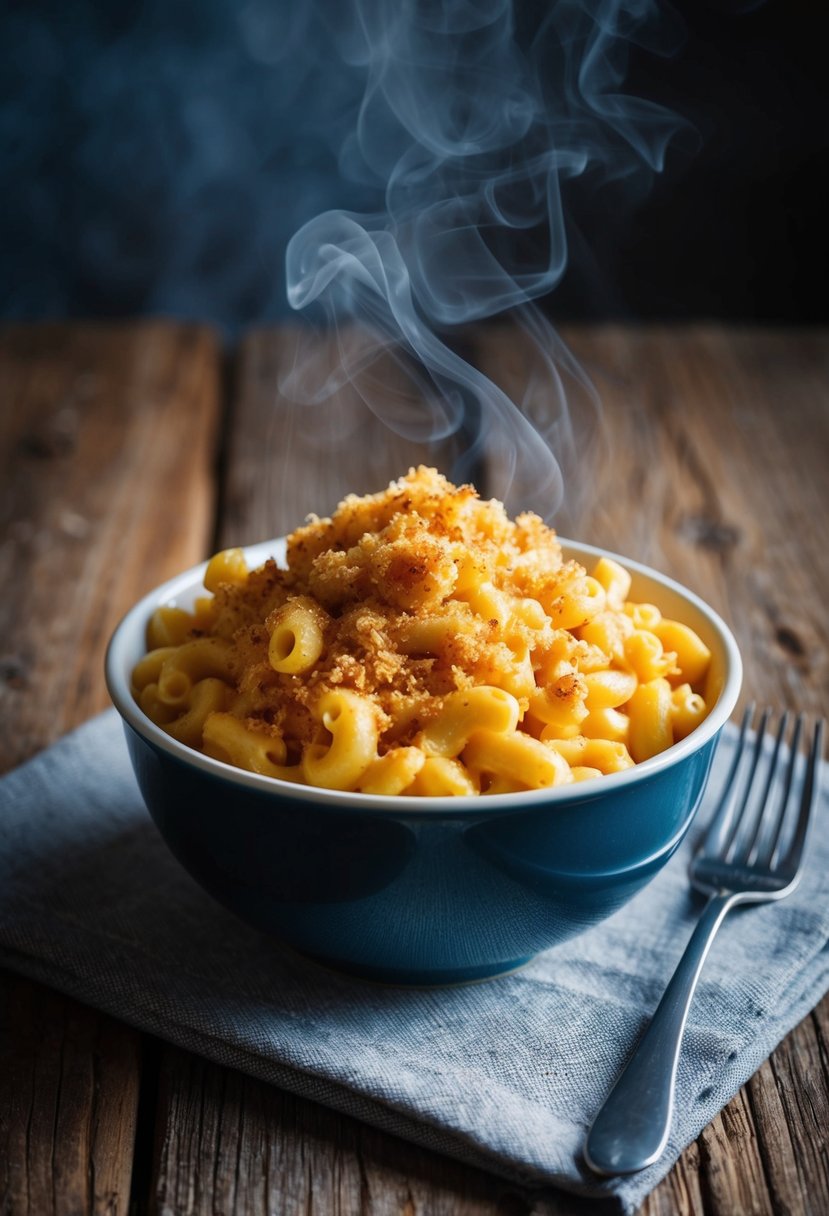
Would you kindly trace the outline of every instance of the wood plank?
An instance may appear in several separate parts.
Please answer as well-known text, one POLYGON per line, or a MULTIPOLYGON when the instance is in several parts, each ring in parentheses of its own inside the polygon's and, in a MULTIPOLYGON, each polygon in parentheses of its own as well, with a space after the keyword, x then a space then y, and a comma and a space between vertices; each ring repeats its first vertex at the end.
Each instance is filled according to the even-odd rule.
POLYGON ((694 1142, 685 1149, 674 1168, 657 1188, 648 1195, 641 1207, 638 1216, 699 1216, 706 1211, 700 1183, 700 1146, 698 1142, 694 1142))
POLYGON ((773 1216, 774 1209, 756 1139, 756 1129, 747 1095, 743 1088, 723 1111, 718 1114, 704 1130, 698 1140, 700 1151, 700 1182, 707 1209, 718 1213, 733 1212, 750 1212, 754 1216, 773 1216))
MULTIPOLYGON (((733 627, 747 664, 743 697, 825 713, 829 675, 829 637, 824 605, 829 587, 829 547, 826 543, 827 493, 826 455, 829 450, 829 337, 826 332, 724 331, 716 327, 630 329, 612 326, 566 331, 569 344, 597 386, 602 404, 603 437, 585 466, 566 469, 570 497, 554 522, 563 532, 655 566, 689 586, 714 606, 733 627)), ((482 345, 482 364, 515 397, 542 358, 509 329, 493 328, 482 345)))
MULTIPOLYGON (((821 444, 827 435, 825 375, 829 353, 826 337, 748 333, 725 337, 717 330, 635 331, 611 328, 571 333, 574 348, 600 385, 604 432, 599 442, 592 434, 591 401, 582 394, 586 419, 575 421, 576 432, 592 452, 587 468, 565 470, 576 485, 562 512, 576 535, 660 566, 699 590, 739 629, 747 619, 748 686, 755 696, 817 706, 824 676, 813 606, 826 601, 826 555, 812 534, 799 543, 806 520, 821 517, 821 444), (768 552, 775 553, 777 599, 757 607, 756 599, 768 552), (803 482, 801 521, 788 494, 803 482), (784 426, 777 408, 784 397, 790 410, 784 426)), ((542 1212, 537 1198, 514 1190, 507 1201, 500 1183, 328 1111, 169 1049, 165 1053, 153 1202, 160 1211, 297 1210, 364 1212, 542 1212)), ((339 415, 320 431, 277 393, 280 370, 291 363, 294 334, 263 332, 248 338, 241 357, 220 536, 222 545, 260 538, 289 528, 308 511, 329 512, 344 492, 376 489, 414 458, 359 413, 353 401, 338 404, 339 415)), ((642 1208, 649 1215, 780 1211, 824 1194, 819 1131, 793 1100, 772 1110, 779 1081, 821 1113, 827 1100, 825 1036, 822 1042, 824 1072, 807 1088, 796 1070, 816 1056, 816 1031, 804 1056, 801 1027, 683 1157, 642 1208), (796 1168, 784 1165, 791 1136, 804 1142, 796 1168)), ((483 365, 505 385, 524 383, 533 370, 529 356, 506 330, 485 332, 477 352, 483 365)), ((562 1196, 552 1201, 560 1212, 580 1210, 578 1201, 562 1196)), ((504 465, 491 462, 492 481, 504 465)), ((436 453, 444 468, 452 456, 436 453)))
MULTIPOLYGON (((607 435, 604 463, 589 473, 597 492, 569 512, 580 536, 662 566, 699 590, 738 627, 748 620, 749 687, 764 698, 817 705, 825 673, 808 640, 820 638, 820 620, 809 613, 818 591, 825 597, 826 559, 815 534, 792 546, 790 488, 805 481, 803 527, 824 512, 820 456, 826 425, 826 339, 748 333, 727 341, 715 330, 664 332, 607 330, 572 334, 574 343, 602 385, 607 435), (777 574, 759 608, 754 602, 767 552, 774 553, 777 574), (793 430, 775 414, 785 391, 794 411, 793 430), (786 453, 777 463, 768 455, 773 449, 786 453), (781 657, 794 660, 781 676, 781 657)), ((497 1211, 574 1213, 584 1206, 564 1196, 544 1202, 474 1171, 174 1049, 163 1048, 155 1162, 147 1207, 152 1211, 259 1211, 488 1213, 497 1211)), ((729 1216, 732 1211, 819 1211, 826 1184, 825 1147, 819 1138, 827 1091, 826 1002, 811 1019, 808 1043, 802 1026, 703 1135, 644 1205, 650 1216, 674 1211, 729 1216), (790 1147, 798 1154, 795 1170, 786 1165, 790 1147)), ((221 545, 259 539, 290 527, 308 510, 329 511, 346 490, 376 489, 411 461, 364 417, 353 431, 351 415, 324 427, 334 435, 334 453, 322 456, 314 427, 301 415, 282 414, 277 379, 291 338, 262 332, 247 341, 240 364, 224 484, 225 511, 215 539, 221 545)), ((503 375, 508 353, 491 330, 482 349, 503 375)), ((510 345, 510 358, 525 375, 528 362, 510 345)))
POLYGON ((0 769, 15 765, 109 703, 102 678, 103 655, 111 630, 126 609, 153 586, 202 557, 214 522, 212 468, 217 420, 218 353, 215 338, 205 329, 150 322, 125 326, 40 326, 6 329, 0 341, 0 397, 4 402, 0 443, 3 494, 0 518, 0 581, 5 589, 0 605, 0 717, 17 725, 0 737, 0 769))
MULTIPOLYGON (((283 327, 253 331, 243 339, 235 373, 228 444, 224 454, 221 519, 218 534, 218 547, 252 543, 284 534, 299 525, 309 513, 329 515, 347 493, 374 493, 418 463, 436 463, 450 469, 459 449, 452 440, 431 442, 419 438, 407 439, 401 432, 418 430, 412 416, 416 401, 404 368, 387 356, 381 356, 361 376, 356 373, 334 395, 318 404, 308 404, 292 396, 283 381, 297 364, 310 358, 300 328, 283 327), (373 409, 366 406, 366 395, 373 401, 373 409), (383 420, 393 418, 397 430, 383 420)), ((314 376, 321 379, 334 370, 342 344, 357 341, 345 333, 336 338, 321 339, 313 349, 314 376)))
POLYGON ((314 1212, 314 1216, 413 1216, 417 1213, 442 1216, 608 1216, 617 1206, 561 1195, 529 1193, 489 1174, 390 1136, 321 1106, 175 1049, 165 1050, 158 1101, 166 1132, 158 1143, 152 1211, 209 1216, 218 1213, 314 1212))
MULTIPOLYGON (((824 538, 829 501, 826 459, 829 448, 829 336, 826 332, 724 331, 720 327, 624 329, 612 326, 567 333, 568 342, 600 390, 604 439, 586 469, 567 469, 574 494, 562 513, 572 535, 658 567, 698 592, 724 616, 736 634, 746 664, 743 698, 825 714, 829 671, 825 605, 829 591, 829 549, 824 538), (579 492, 585 476, 595 491, 592 498, 579 492)), ((829 1210, 826 1138, 829 1075, 825 1037, 818 1042, 813 1028, 828 1023, 829 998, 787 1039, 644 1204, 643 1213, 822 1212, 829 1210)), ((535 356, 506 330, 493 330, 483 351, 486 369, 517 396, 535 356)))
MULTIPOLYGON (((5 592, 0 603, 0 717, 16 727, 0 734, 0 769, 18 763, 107 704, 102 669, 104 648, 116 620, 144 591, 203 556, 212 527, 214 438, 217 424, 219 364, 217 342, 206 329, 150 322, 137 325, 46 325, 9 328, 0 337, 0 464, 3 492, 0 508, 0 574, 5 592)), ((125 1213, 128 1208, 140 1080, 141 1036, 124 1025, 26 980, 0 973, 0 1209, 5 1213, 125 1213)))
POLYGON ((0 1210, 10 1215, 91 1212, 115 1216, 127 1212, 139 1085, 140 1035, 118 1022, 24 979, 3 975, 0 984, 0 1210))
POLYGON ((800 1024, 748 1083, 747 1090, 774 1211, 782 1210, 791 1195, 804 1194, 804 1211, 812 1216, 820 1216, 829 1211, 829 1170, 826 1159, 829 1151, 829 1057, 826 1051, 825 1027, 829 1024, 829 999, 827 995, 810 1017, 800 1024))

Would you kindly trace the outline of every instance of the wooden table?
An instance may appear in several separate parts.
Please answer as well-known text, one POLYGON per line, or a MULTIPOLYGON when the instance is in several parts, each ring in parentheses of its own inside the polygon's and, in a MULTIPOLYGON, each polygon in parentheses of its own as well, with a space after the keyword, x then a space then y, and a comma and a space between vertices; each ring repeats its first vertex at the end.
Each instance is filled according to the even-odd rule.
MULTIPOLYGON (((0 342, 2 504, 0 570, 0 764, 12 767, 106 705, 101 669, 104 644, 119 615, 143 592, 219 547, 266 538, 290 528, 312 509, 327 513, 345 492, 377 489, 422 455, 386 434, 344 391, 333 405, 298 412, 280 398, 277 379, 293 358, 291 330, 254 332, 230 350, 206 327, 155 322, 114 325, 55 324, 7 329, 0 342)), ((725 616, 738 636, 746 662, 745 695, 813 711, 827 710, 829 335, 824 331, 727 330, 714 326, 673 329, 582 328, 566 336, 602 394, 603 443, 581 440, 563 520, 571 534, 657 565, 701 593, 725 616)), ((166 1045, 43 987, 8 974, 0 979, 0 1209, 5 1216, 83 1213, 390 1213, 559 1214, 598 1210, 566 1196, 537 1196, 166 1045)), ((829 1213, 829 998, 797 1027, 677 1164, 641 1209, 656 1214, 829 1213)), ((493 328, 466 336, 463 347, 501 383, 519 393, 534 359, 506 329, 493 328)), ((497 492, 504 466, 497 458, 481 465, 482 490, 497 492)), ((583 401, 573 403, 577 426, 590 414, 583 401)))

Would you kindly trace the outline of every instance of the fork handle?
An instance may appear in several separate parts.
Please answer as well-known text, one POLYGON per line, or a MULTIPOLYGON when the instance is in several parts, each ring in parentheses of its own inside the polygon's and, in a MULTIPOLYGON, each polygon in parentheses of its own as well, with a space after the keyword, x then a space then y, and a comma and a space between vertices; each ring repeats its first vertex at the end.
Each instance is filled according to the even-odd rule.
POLYGON ((655 1162, 665 1149, 670 1129, 680 1048, 691 1002, 702 967, 715 934, 726 914, 740 899, 738 894, 720 893, 710 897, 673 976, 641 1041, 592 1124, 587 1137, 584 1153, 586 1162, 593 1171, 605 1175, 634 1173, 655 1162))

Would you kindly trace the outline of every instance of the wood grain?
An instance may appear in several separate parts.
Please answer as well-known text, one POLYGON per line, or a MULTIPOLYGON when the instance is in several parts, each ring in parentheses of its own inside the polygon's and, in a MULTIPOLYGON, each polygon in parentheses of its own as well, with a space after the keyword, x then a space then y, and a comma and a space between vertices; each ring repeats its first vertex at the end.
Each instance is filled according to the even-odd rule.
POLYGON ((102 676, 104 649, 117 619, 146 591, 203 556, 213 524, 213 452, 218 405, 218 358, 215 338, 205 329, 146 323, 123 326, 44 326, 6 330, 0 345, 0 453, 3 493, 0 509, 0 585, 0 719, 15 722, 15 730, 0 733, 0 770, 13 766, 108 704, 102 676))
MULTIPOLYGON (((347 493, 365 494, 382 488, 414 463, 452 458, 440 445, 406 440, 369 409, 362 395, 378 383, 377 394, 389 409, 394 402, 398 428, 405 428, 407 414, 412 408, 412 388, 400 366, 389 357, 380 356, 362 376, 357 375, 316 405, 290 394, 283 379, 304 360, 313 364, 315 384, 334 375, 341 349, 349 340, 348 333, 321 340, 309 351, 301 330, 286 328, 253 331, 242 342, 236 366, 220 485, 221 510, 216 547, 255 543, 292 531, 309 513, 330 514, 347 493)), ((311 384, 306 380, 304 392, 311 392, 311 384)))
MULTIPOLYGON (((718 330, 636 331, 611 328, 568 335, 601 392, 604 430, 599 440, 581 427, 591 452, 587 470, 570 468, 569 476, 588 477, 592 495, 579 486, 562 513, 577 536, 659 566, 696 589, 730 620, 744 647, 750 693, 778 704, 825 705, 825 649, 821 649, 819 612, 829 589, 827 558, 814 536, 792 543, 811 519, 826 518, 823 454, 829 449, 826 335, 807 337, 753 332, 723 336, 718 330), (770 553, 777 564, 775 611, 755 602, 770 553), (768 420, 784 395, 789 405, 787 426, 768 420)), ((541 1199, 345 1118, 170 1049, 164 1049, 156 1160, 149 1211, 212 1212, 416 1213, 489 1216, 497 1212, 561 1214, 597 1209, 564 1195, 541 1199)), ((828 1175, 823 1117, 829 1089, 825 1027, 829 1020, 829 999, 789 1039, 691 1147, 642 1207, 643 1216, 821 1213, 828 1175)), ((333 453, 296 416, 284 433, 273 411, 286 408, 277 390, 280 369, 291 356, 292 335, 261 332, 242 347, 226 466, 221 544, 257 539, 288 527, 307 510, 328 511, 347 489, 376 490, 409 463, 421 458, 364 418, 363 441, 342 447, 340 428, 332 431, 333 453)), ((518 386, 532 371, 531 355, 510 332, 491 329, 473 355, 504 384, 518 386)), ((493 455, 487 492, 496 492, 501 462, 493 455)), ((530 497, 533 489, 514 482, 512 494, 530 497)))
POLYGON ((503 1180, 398 1139, 307 1101, 171 1048, 165 1050, 158 1101, 165 1131, 159 1142, 150 1211, 213 1216, 218 1213, 312 1213, 317 1216, 416 1216, 607 1216, 618 1211, 615 1205, 579 1199, 559 1193, 542 1195, 526 1192, 503 1180))
MULTIPOLYGON (((107 704, 102 665, 105 645, 116 620, 144 591, 203 556, 213 521, 213 439, 217 421, 218 354, 215 339, 205 329, 148 323, 124 326, 50 325, 10 329, 0 338, 0 465, 3 491, 0 503, 0 648, 0 718, 15 729, 0 731, 0 770, 21 761, 107 704)), ((122 1024, 26 980, 0 973, 0 1209, 4 1216, 127 1212, 141 1079, 139 1034, 122 1024)))
POLYGON ((127 1212, 139 1085, 139 1034, 107 1017, 26 980, 3 975, 0 994, 0 1210, 11 1215, 92 1212, 115 1216, 127 1212))
MULTIPOLYGON (((606 327, 565 333, 569 343, 597 387, 602 405, 603 437, 587 469, 571 467, 563 514, 579 538, 650 564, 677 578, 712 604, 732 626, 746 661, 745 697, 819 713, 827 710, 829 682, 829 631, 825 608, 829 576, 829 546, 826 542, 829 437, 829 341, 825 332, 797 333, 703 327, 675 329, 606 327), (593 493, 585 497, 580 480, 588 476, 593 493)), ((488 335, 484 353, 486 370, 516 395, 538 355, 529 349, 515 350, 522 337, 498 328, 488 335)))
MULTIPOLYGON (((149 323, 125 326, 45 326, 8 331, 0 343, 0 393, 14 407, 0 413, 4 535, 0 564, 7 592, 1 611, 0 713, 16 716, 21 730, 0 735, 0 757, 7 764, 26 756, 105 703, 99 666, 106 634, 116 617, 141 592, 214 547, 262 539, 290 528, 310 510, 329 512, 346 491, 375 491, 410 464, 426 458, 449 468, 459 449, 391 434, 348 385, 324 406, 297 406, 279 386, 298 356, 295 331, 258 331, 245 339, 229 374, 222 450, 214 461, 221 363, 215 341, 203 328, 149 323)), ((600 392, 603 422, 597 431, 591 395, 579 387, 573 421, 583 459, 565 464, 567 494, 554 519, 561 530, 658 566, 698 591, 732 623, 746 658, 746 692, 764 701, 827 710, 826 600, 829 587, 826 456, 829 451, 829 334, 707 328, 574 330, 567 338, 600 392)), ((124 1212, 130 1194, 135 1213, 328 1213, 563 1216, 602 1210, 566 1195, 538 1196, 146 1037, 24 980, 0 978, 0 1212, 124 1212)), ((735 1213, 824 1216, 829 1209, 829 998, 791 1034, 646 1200, 641 1216, 731 1216, 735 1213)), ((544 361, 509 330, 492 328, 464 340, 471 357, 517 396, 544 361)), ((406 366, 372 367, 398 413, 397 428, 412 431, 406 366)), ((484 490, 496 494, 508 462, 491 452, 484 490)), ((317 374, 336 359, 330 342, 317 350, 317 374)), ((530 502, 535 488, 516 479, 511 492, 530 502)))

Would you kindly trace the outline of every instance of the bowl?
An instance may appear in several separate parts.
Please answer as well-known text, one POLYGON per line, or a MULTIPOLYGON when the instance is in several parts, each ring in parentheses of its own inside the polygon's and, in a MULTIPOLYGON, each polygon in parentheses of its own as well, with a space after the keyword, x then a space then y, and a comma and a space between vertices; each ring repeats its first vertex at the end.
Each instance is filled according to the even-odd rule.
MULTIPOLYGON (((179 744, 145 716, 130 692, 130 671, 145 651, 145 630, 152 611, 161 604, 189 608, 202 589, 205 563, 161 585, 129 611, 113 634, 106 658, 107 685, 123 721, 132 764, 147 808, 174 856, 207 891, 238 916, 321 963, 375 980, 406 984, 447 984, 501 975, 609 916, 645 886, 672 856, 689 828, 703 793, 717 740, 738 699, 743 668, 734 638, 720 617, 699 598, 675 582, 639 564, 617 557, 633 576, 631 599, 656 603, 665 614, 691 625, 712 650, 711 683, 716 698, 707 718, 690 735, 662 753, 627 770, 571 786, 470 798, 386 797, 300 786, 235 768, 179 744)), ((244 550, 251 568, 273 556, 284 565, 284 541, 270 541, 244 550)), ((562 539, 564 555, 590 567, 605 551, 562 539)))

